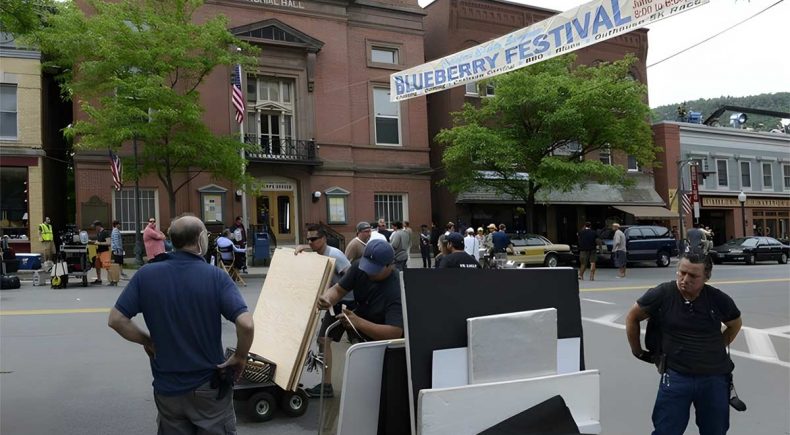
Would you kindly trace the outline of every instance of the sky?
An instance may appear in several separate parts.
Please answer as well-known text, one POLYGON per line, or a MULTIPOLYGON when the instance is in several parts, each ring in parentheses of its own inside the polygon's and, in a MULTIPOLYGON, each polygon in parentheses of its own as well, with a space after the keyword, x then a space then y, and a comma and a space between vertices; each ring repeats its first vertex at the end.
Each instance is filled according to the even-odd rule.
MULTIPOLYGON (((780 0, 711 0, 707 4, 654 23, 648 27, 649 46, 647 62, 649 101, 651 107, 704 98, 727 96, 739 97, 764 93, 790 92, 790 1, 780 0), (770 9, 706 42, 702 41, 776 3, 770 9), (694 48, 663 62, 657 62, 689 47, 694 48)), ((562 11, 590 2, 582 0, 510 0, 514 2, 562 11)), ((418 0, 424 8, 431 0, 418 0)))

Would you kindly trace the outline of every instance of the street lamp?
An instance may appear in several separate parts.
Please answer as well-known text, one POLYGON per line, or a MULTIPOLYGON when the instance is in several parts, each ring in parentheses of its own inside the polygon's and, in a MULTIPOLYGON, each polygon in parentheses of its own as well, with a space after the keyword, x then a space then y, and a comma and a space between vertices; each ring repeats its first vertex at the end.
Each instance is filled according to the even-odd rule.
POLYGON ((747 195, 742 191, 741 191, 738 196, 738 200, 740 203, 741 207, 742 221, 742 225, 743 237, 747 237, 746 229, 745 210, 745 203, 747 199, 747 195))

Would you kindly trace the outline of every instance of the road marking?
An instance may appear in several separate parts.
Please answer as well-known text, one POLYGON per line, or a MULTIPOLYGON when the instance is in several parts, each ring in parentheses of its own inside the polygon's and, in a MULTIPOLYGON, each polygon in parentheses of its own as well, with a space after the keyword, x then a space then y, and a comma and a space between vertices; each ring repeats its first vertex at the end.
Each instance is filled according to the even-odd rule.
MULTIPOLYGON (((712 281, 707 284, 714 286, 721 285, 747 284, 777 282, 790 282, 790 278, 774 278, 772 279, 739 280, 735 281, 712 281)), ((648 285, 634 286, 609 287, 593 288, 580 288, 580 292, 612 291, 638 290, 641 289, 649 289, 656 286, 653 284, 648 285)))
POLYGON ((616 305, 616 303, 605 301, 598 300, 594 299, 582 298, 582 300, 595 303, 611 305, 616 305))
POLYGON ((23 310, 0 310, 0 316, 36 315, 71 314, 94 313, 109 313, 110 309, 108 308, 82 308, 80 309, 45 309, 23 310))
MULTIPOLYGON (((730 350, 730 354, 745 358, 790 368, 790 362, 786 362, 778 359, 773 345, 770 341, 766 344, 763 339, 769 336, 761 330, 748 327, 743 327, 744 333, 748 330, 754 331, 745 334, 750 353, 736 350, 730 350), (749 338, 751 334, 752 338, 749 338)), ((625 330, 626 326, 622 324, 614 321, 622 316, 614 313, 596 318, 592 318, 582 317, 582 320, 608 327, 625 330)), ((645 333, 645 329, 640 329, 641 334, 645 333)))
POLYGON ((761 330, 749 327, 742 327, 742 331, 744 334, 750 354, 772 360, 778 360, 778 356, 769 335, 761 330))

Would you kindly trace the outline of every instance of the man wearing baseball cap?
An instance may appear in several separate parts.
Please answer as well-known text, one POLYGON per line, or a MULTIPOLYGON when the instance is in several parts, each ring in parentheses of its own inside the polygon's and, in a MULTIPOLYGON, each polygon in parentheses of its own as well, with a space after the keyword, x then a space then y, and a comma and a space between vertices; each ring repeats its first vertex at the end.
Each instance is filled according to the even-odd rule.
MULTIPOLYGON (((384 240, 370 240, 366 246, 362 258, 352 263, 338 283, 329 288, 320 296, 317 304, 319 309, 327 310, 340 301, 348 292, 353 291, 357 308, 353 310, 344 307, 341 313, 335 313, 342 324, 331 331, 330 336, 338 342, 343 332, 347 332, 350 339, 358 341, 395 339, 403 337, 403 320, 401 303, 399 274, 394 273, 394 249, 384 240)), ((311 397, 332 397, 331 368, 325 368, 325 382, 322 387, 310 389, 311 397)))
POLYGON ((480 268, 480 266, 476 259, 467 253, 464 248, 465 244, 464 238, 460 233, 452 232, 446 238, 446 247, 449 253, 450 254, 445 255, 438 268, 480 268))

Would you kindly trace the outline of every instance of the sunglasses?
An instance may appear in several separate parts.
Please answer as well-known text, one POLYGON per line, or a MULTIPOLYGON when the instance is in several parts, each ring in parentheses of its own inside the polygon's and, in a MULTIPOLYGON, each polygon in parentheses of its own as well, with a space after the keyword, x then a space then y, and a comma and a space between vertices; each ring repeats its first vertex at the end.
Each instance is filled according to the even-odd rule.
POLYGON ((157 221, 153 220, 149 220, 148 222, 150 223, 154 223, 157 221))

